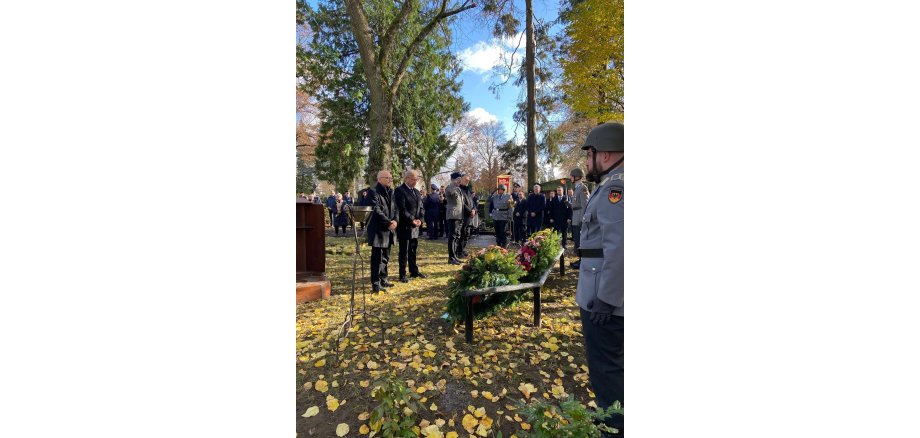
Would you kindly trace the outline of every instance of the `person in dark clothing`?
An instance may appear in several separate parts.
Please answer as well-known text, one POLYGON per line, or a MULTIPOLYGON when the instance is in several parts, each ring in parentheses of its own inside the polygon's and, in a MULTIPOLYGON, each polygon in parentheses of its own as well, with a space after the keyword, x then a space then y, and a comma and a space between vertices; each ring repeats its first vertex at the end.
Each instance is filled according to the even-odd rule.
POLYGON ((521 200, 516 202, 514 209, 514 228, 513 232, 514 234, 513 238, 515 242, 523 243, 526 237, 526 226, 528 213, 527 204, 527 200, 521 196, 521 200))
POLYGON ((544 208, 543 222, 542 229, 552 228, 552 215, 550 210, 550 206, 551 202, 555 199, 555 192, 549 191, 551 192, 543 192, 546 199, 546 205, 544 208))
POLYGON ((349 205, 344 202, 342 195, 336 195, 335 216, 335 220, 334 227, 335 235, 339 235, 337 234, 340 227, 344 236, 349 222, 349 218, 346 209, 349 205))
POLYGON ((353 197, 351 196, 349 191, 346 191, 342 197, 342 201, 348 205, 353 205, 354 203, 353 197))
POLYGON ((395 230, 397 226, 397 211, 392 186, 392 178, 390 172, 383 170, 378 172, 377 177, 378 182, 373 191, 373 197, 369 196, 374 202, 372 214, 368 224, 367 235, 367 244, 372 247, 371 260, 371 273, 372 291, 377 292, 386 292, 384 288, 394 286, 388 280, 388 265, 390 249, 395 239, 395 230))
POLYGON ((414 188, 420 175, 414 170, 407 170, 403 175, 403 183, 395 191, 395 201, 398 213, 398 221, 396 232, 399 245, 398 261, 399 265, 399 281, 407 284, 409 280, 406 274, 406 266, 408 261, 409 274, 414 278, 427 278, 425 274, 420 273, 416 262, 417 256, 418 239, 424 211, 420 192, 414 188))
POLYGON ((443 191, 438 191, 441 196, 441 203, 438 218, 439 226, 438 224, 439 233, 439 237, 446 237, 447 229, 446 227, 447 223, 446 214, 447 216, 447 200, 444 195, 443 191))
POLYGON ((562 248, 565 248, 567 244, 567 228, 571 221, 572 213, 571 206, 564 196, 562 187, 558 187, 548 209, 550 213, 550 222, 551 228, 560 233, 561 237, 562 248))
POLYGON ((527 221, 527 232, 528 236, 541 230, 543 219, 544 211, 546 204, 546 200, 544 195, 539 192, 541 188, 539 184, 535 184, 533 193, 527 197, 527 203, 528 216, 527 221))
POLYGON ((431 184, 431 193, 425 196, 424 203, 425 219, 427 230, 429 240, 437 240, 440 236, 439 219, 441 211, 441 198, 437 184, 431 184))
POLYGON ((474 201, 474 195, 472 191, 468 176, 464 176, 460 186, 463 202, 462 206, 463 218, 459 243, 457 251, 460 257, 468 257, 469 255, 466 249, 470 237, 474 229, 478 227, 479 222, 474 201))
POLYGON ((336 195, 334 191, 325 201, 325 206, 329 212, 330 222, 330 227, 334 229, 335 219, 335 213, 336 195))
MULTIPOLYGON (((360 191, 358 197, 357 205, 362 206, 374 206, 374 195, 375 191, 373 187, 368 187, 360 191)), ((364 230, 365 224, 364 222, 359 222, 361 230, 364 230)))

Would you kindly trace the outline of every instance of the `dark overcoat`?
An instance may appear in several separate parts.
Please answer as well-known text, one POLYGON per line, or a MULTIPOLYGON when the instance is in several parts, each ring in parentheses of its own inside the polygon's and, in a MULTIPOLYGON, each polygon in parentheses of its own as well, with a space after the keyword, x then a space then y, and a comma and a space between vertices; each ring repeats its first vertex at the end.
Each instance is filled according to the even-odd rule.
POLYGON ((385 248, 392 246, 395 240, 395 232, 388 229, 389 223, 397 218, 397 210, 394 197, 393 190, 378 183, 374 189, 368 191, 367 196, 366 202, 373 202, 373 207, 367 229, 367 242, 369 246, 385 248))
POLYGON ((413 223, 414 220, 424 220, 424 209, 421 200, 420 192, 402 183, 395 191, 395 202, 398 213, 397 237, 399 240, 416 239, 419 237, 419 233, 420 227, 416 227, 413 223))

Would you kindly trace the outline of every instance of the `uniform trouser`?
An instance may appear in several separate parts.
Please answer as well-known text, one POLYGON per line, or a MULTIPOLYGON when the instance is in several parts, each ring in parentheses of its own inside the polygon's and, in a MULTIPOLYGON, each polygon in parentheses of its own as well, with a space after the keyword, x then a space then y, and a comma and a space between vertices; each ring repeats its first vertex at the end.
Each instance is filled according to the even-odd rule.
POLYGON ((461 236, 461 228, 463 225, 463 221, 459 219, 451 219, 446 221, 447 223, 447 241, 449 260, 459 259, 459 253, 458 248, 461 236))
POLYGON ((432 240, 437 239, 441 231, 439 227, 439 221, 433 218, 426 220, 428 238, 432 240))
POLYGON ((494 221, 495 227, 496 244, 503 248, 507 245, 507 241, 506 230, 507 221, 501 220, 494 221))
MULTIPOLYGON (((605 409, 618 400, 624 406, 624 318, 620 316, 613 316, 611 320, 601 326, 593 324, 590 320, 591 313, 581 308, 580 313, 584 337, 591 387, 597 398, 598 406, 605 409)), ((623 415, 615 414, 605 420, 606 425, 623 430, 623 415)))
POLYGON ((390 246, 386 247, 373 247, 371 257, 371 282, 374 287, 382 287, 381 282, 387 280, 388 276, 388 263, 390 250, 390 246))
POLYGON ((409 273, 416 276, 419 272, 418 267, 416 262, 417 258, 417 254, 418 238, 411 238, 409 239, 399 240, 399 252, 398 256, 399 272, 400 277, 405 277, 407 260, 408 258, 409 273))
POLYGON ((581 225, 573 225, 575 224, 571 225, 573 241, 575 249, 577 254, 580 247, 580 233, 581 225))

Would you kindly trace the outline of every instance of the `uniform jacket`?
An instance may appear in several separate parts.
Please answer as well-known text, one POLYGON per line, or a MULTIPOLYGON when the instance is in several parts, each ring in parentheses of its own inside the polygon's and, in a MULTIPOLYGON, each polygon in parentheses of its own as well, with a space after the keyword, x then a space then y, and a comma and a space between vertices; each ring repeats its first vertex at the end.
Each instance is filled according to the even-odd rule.
POLYGON ((581 233, 581 249, 603 249, 603 258, 585 257, 581 259, 576 297, 576 301, 581 308, 588 311, 592 310, 593 300, 598 299, 615 308, 614 315, 623 316, 624 275, 624 191, 623 168, 621 167, 610 172, 592 194, 583 213, 581 233))
POLYGON ((424 204, 425 217, 426 221, 431 220, 437 220, 440 214, 441 206, 441 199, 440 194, 436 192, 433 192, 425 196, 423 204, 424 204))
POLYGON ((489 199, 493 208, 491 215, 492 219, 498 221, 506 221, 510 220, 512 212, 510 205, 511 197, 507 192, 503 195, 496 193, 489 199))
POLYGON ((583 182, 584 181, 578 181, 574 187, 574 195, 571 203, 572 211, 572 226, 580 226, 582 223, 582 218, 585 206, 587 205, 589 197, 587 188, 583 182))
POLYGON ((424 210, 421 197, 420 192, 414 188, 410 188, 405 184, 401 184, 395 191, 395 202, 398 213, 398 224, 396 230, 398 240, 414 239, 418 239, 420 227, 416 227, 413 223, 413 220, 424 220, 424 210))
POLYGON ((367 242, 369 246, 386 248, 394 244, 395 232, 388 229, 389 223, 397 218, 397 210, 394 197, 393 190, 378 183, 373 191, 368 191, 368 198, 373 201, 373 210, 371 214, 367 228, 367 242))
POLYGON ((541 193, 539 194, 531 194, 527 199, 527 206, 528 212, 527 219, 528 227, 539 228, 543 222, 543 214, 546 204, 545 195, 541 193), (531 217, 529 213, 536 213, 535 217, 531 217))
POLYGON ((447 200, 446 213, 446 220, 459 219, 463 219, 463 210, 465 201, 465 197, 462 190, 459 185, 451 182, 445 190, 445 196, 447 200))

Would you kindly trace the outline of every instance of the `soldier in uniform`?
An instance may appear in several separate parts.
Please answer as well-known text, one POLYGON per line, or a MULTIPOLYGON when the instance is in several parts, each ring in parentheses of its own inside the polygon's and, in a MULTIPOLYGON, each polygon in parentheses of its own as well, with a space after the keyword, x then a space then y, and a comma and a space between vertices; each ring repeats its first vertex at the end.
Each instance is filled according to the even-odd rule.
POLYGON ((507 223, 511 216, 510 206, 511 196, 505 193, 506 189, 505 184, 500 184, 496 193, 489 199, 493 208, 491 216, 495 224, 495 228, 496 244, 504 249, 507 245, 507 240, 506 229, 507 223))
MULTIPOLYGON (((594 128, 588 135, 582 148, 587 151, 587 179, 598 184, 583 210, 580 241, 581 249, 581 265, 575 300, 579 306, 588 364, 590 382, 599 406, 605 408, 618 401, 622 404, 624 399, 624 290, 624 250, 624 192, 623 169, 624 147, 624 126, 619 123, 605 123, 594 128)), ((610 426, 623 431, 623 416, 616 414, 605 421, 610 426)))
MULTIPOLYGON (((575 183, 573 191, 571 204, 572 208, 572 221, 571 226, 574 245, 576 252, 580 258, 580 238, 583 213, 589 199, 588 190, 583 181, 584 175, 580 168, 571 169, 570 175, 575 183)), ((580 259, 569 265, 575 269, 579 269, 580 265, 580 259)))

